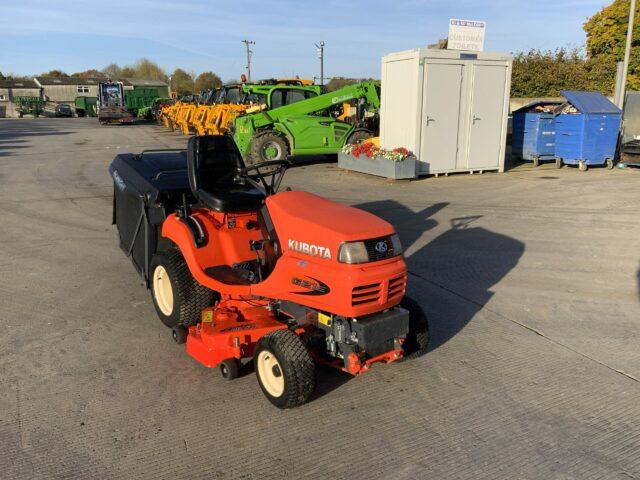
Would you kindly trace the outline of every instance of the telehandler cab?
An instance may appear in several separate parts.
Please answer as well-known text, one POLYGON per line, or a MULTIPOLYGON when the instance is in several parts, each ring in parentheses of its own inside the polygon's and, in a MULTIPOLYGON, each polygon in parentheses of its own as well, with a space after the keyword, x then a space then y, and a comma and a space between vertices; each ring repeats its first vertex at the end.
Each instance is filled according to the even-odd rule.
POLYGON ((122 250, 129 256, 150 290, 156 312, 177 343, 186 343, 186 352, 207 367, 220 367, 224 379, 236 378, 243 358, 252 358, 260 387, 269 401, 279 408, 291 408, 305 403, 314 391, 316 364, 328 364, 355 376, 366 371, 373 365, 425 354, 429 337, 427 319, 418 304, 405 296, 407 273, 398 236, 390 224, 367 212, 302 191, 278 191, 289 162, 281 160, 246 166, 233 140, 227 136, 197 136, 189 139, 187 151, 146 151, 139 155, 117 154, 109 169, 114 183, 113 223, 117 225, 122 250))

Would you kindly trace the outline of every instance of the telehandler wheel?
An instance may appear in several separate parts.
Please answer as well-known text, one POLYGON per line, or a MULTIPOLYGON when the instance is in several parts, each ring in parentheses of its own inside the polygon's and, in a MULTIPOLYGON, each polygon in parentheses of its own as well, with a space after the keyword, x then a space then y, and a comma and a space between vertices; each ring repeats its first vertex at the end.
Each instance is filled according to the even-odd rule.
POLYGON ((423 355, 427 352, 430 337, 427 317, 418 303, 410 297, 405 296, 399 305, 409 311, 409 332, 403 345, 404 355, 403 359, 411 359, 419 357, 423 355))
POLYGON ((271 403, 281 409, 296 407, 307 402, 315 388, 316 379, 315 364, 309 352, 299 336, 289 330, 275 330, 261 337, 254 352, 254 365, 259 384, 264 394, 271 403))
POLYGON ((192 276, 180 252, 175 250, 154 255, 150 265, 150 274, 151 294, 154 306, 160 319, 167 327, 172 328, 178 325, 188 326, 194 325, 200 320, 200 316, 203 309, 212 305, 217 294, 213 291, 199 284, 192 276))
POLYGON ((289 147, 285 138, 274 132, 269 132, 254 138, 251 143, 251 153, 249 161, 250 164, 276 160, 286 160, 289 154, 289 147))

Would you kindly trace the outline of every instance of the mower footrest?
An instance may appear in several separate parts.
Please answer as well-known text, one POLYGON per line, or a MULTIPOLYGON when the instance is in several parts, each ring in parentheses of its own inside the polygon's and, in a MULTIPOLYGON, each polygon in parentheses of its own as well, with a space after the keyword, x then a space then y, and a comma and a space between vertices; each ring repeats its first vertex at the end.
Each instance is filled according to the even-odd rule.
POLYGON ((241 272, 226 265, 210 267, 205 269, 205 272, 208 276, 217 281, 229 285, 250 285, 251 283, 248 278, 241 275, 241 272))

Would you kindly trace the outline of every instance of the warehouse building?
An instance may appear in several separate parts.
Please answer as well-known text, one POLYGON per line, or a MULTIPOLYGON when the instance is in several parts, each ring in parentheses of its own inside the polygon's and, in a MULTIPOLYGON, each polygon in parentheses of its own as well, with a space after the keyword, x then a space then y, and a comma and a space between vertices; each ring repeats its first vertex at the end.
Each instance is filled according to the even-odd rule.
POLYGON ((0 118, 13 118, 19 116, 18 108, 19 106, 18 97, 30 97, 41 98, 42 89, 34 80, 26 78, 18 78, 12 79, 0 78, 0 118))
POLYGON ((73 104, 76 98, 80 96, 98 97, 98 87, 99 83, 105 80, 101 78, 56 77, 48 77, 40 76, 34 78, 35 82, 41 87, 44 100, 53 104, 58 104, 62 103, 73 104))
POLYGON ((160 98, 169 98, 169 87, 167 83, 160 80, 152 80, 134 79, 128 78, 122 80, 125 91, 127 90, 148 89, 156 89, 160 98))

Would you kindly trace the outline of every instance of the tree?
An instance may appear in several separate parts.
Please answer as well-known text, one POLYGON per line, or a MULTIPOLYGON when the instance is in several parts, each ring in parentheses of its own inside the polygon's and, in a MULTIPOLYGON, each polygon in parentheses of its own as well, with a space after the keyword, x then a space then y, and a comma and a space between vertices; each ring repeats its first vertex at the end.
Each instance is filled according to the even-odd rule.
POLYGON ((125 66, 120 70, 119 74, 118 79, 130 78, 134 78, 136 73, 135 69, 133 67, 129 66, 125 66))
POLYGON ((511 89, 511 97, 532 97, 559 96, 562 89, 586 90, 599 91, 608 95, 612 94, 615 81, 615 62, 600 58, 586 58, 579 49, 568 50, 562 48, 552 51, 531 50, 528 52, 522 52, 514 54, 511 89))
POLYGON ((67 77, 68 75, 64 72, 60 70, 56 69, 55 69, 43 74, 42 75, 42 76, 47 77, 67 77))
POLYGON ((74 77, 81 78, 104 78, 105 74, 102 72, 95 69, 87 69, 89 70, 74 73, 70 76, 74 77))
POLYGON ((326 91, 329 92, 337 90, 337 89, 363 81, 358 79, 341 77, 334 77, 325 85, 326 91))
MULTIPOLYGON (((623 60, 626 40, 630 0, 614 0, 609 6, 605 7, 587 20, 583 27, 587 37, 587 43, 586 48, 589 58, 596 59, 606 63, 613 63, 623 60)), ((635 19, 633 31, 627 86, 631 89, 640 89, 640 2, 636 6, 635 19)))
POLYGON ((222 86, 222 81, 220 77, 216 74, 210 71, 205 72, 197 76, 194 86, 194 92, 199 92, 213 89, 218 88, 222 86))
POLYGON ((183 70, 178 67, 173 73, 171 77, 171 90, 179 95, 193 94, 194 89, 194 81, 192 76, 183 70))
POLYGON ((121 69, 117 64, 113 63, 108 65, 102 69, 102 73, 107 77, 111 79, 115 79, 120 78, 120 75, 121 69))
POLYGON ((133 69, 133 74, 131 78, 154 80, 160 80, 165 82, 168 80, 166 72, 157 64, 146 58, 142 58, 135 62, 135 64, 131 67, 124 67, 133 69))

